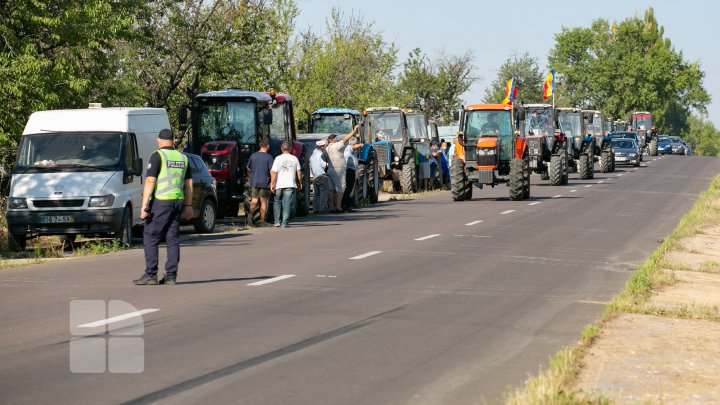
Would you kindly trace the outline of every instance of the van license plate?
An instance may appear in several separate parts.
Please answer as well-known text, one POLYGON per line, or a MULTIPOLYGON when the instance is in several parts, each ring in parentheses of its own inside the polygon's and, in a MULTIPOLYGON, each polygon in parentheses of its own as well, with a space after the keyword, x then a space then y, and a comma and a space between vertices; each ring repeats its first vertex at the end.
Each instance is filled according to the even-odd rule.
POLYGON ((73 223, 75 222, 75 218, 71 216, 41 216, 39 221, 43 224, 64 223, 73 223))

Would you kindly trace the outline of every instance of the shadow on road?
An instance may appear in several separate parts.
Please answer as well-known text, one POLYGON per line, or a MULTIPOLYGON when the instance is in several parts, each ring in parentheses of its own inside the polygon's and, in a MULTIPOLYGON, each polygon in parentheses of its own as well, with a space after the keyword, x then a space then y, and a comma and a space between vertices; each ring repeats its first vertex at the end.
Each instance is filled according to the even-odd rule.
POLYGON ((204 280, 179 281, 177 283, 178 285, 193 284, 205 284, 214 283, 235 282, 242 281, 259 280, 263 280, 272 278, 277 276, 258 276, 254 277, 234 278, 224 278, 204 280))

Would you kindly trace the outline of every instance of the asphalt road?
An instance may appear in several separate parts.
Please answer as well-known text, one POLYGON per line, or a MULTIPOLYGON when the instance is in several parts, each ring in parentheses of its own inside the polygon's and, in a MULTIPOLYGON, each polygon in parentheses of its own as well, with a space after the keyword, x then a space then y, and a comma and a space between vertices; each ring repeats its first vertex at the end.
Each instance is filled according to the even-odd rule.
MULTIPOLYGON (((647 162, 647 167, 625 168, 582 182, 572 173, 569 186, 551 187, 534 176, 531 201, 509 201, 506 187, 474 191, 473 201, 453 203, 447 191, 410 200, 384 203, 337 216, 313 216, 293 222, 289 229, 264 228, 238 234, 216 234, 190 240, 183 246, 178 286, 133 286, 131 280, 141 275, 144 265, 142 249, 0 271, 0 403, 124 403, 365 404, 463 404, 500 401, 507 386, 518 386, 561 348, 577 341, 584 326, 601 316, 603 306, 623 285, 636 266, 648 257, 720 170, 720 159, 670 156, 647 162), (123 300, 139 310, 158 310, 143 315, 144 373, 71 373, 70 366, 71 325, 69 304, 74 300, 123 300)), ((115 328, 108 341, 128 338, 115 328)))

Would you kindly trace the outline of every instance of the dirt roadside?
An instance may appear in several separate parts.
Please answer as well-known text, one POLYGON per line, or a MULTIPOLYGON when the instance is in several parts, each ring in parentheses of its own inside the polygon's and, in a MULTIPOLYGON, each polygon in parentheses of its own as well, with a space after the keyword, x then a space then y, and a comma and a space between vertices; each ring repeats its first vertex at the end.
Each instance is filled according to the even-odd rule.
POLYGON ((580 373, 571 388, 597 393, 617 404, 635 403, 698 404, 720 403, 720 289, 720 226, 705 228, 698 234, 680 239, 676 247, 666 252, 663 258, 663 272, 672 283, 655 289, 644 305, 642 313, 623 313, 608 322, 585 354, 580 373))

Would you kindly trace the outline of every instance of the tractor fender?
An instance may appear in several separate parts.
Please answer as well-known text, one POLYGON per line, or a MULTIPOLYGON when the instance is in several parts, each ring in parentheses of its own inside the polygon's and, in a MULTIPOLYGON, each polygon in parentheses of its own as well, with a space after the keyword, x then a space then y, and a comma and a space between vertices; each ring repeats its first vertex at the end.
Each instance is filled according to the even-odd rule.
POLYGON ((525 138, 521 137, 516 137, 514 154, 514 158, 518 158, 522 159, 526 154, 527 148, 527 141, 525 138))
POLYGON ((293 141, 292 146, 292 154, 295 156, 302 162, 302 159, 301 159, 304 146, 305 145, 301 142, 297 141, 293 141))

